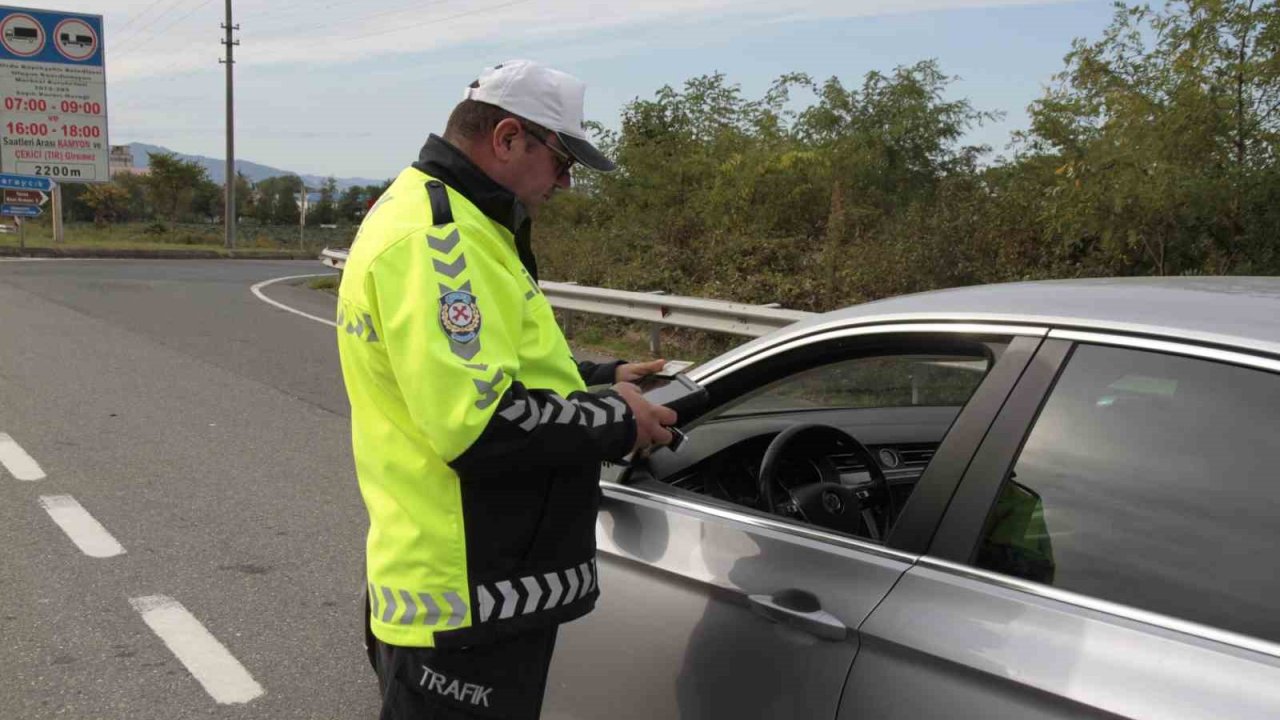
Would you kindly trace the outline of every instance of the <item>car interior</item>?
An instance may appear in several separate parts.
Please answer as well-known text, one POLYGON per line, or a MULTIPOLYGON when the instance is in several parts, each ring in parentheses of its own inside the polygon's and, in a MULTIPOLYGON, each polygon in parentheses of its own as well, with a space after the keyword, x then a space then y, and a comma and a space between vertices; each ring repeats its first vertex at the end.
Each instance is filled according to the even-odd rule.
POLYGON ((706 385, 709 401, 700 415, 679 422, 688 439, 675 451, 660 448, 619 477, 621 483, 814 526, 882 543, 959 412, 1007 346, 1007 339, 902 336, 845 339, 814 345, 741 367, 706 385))

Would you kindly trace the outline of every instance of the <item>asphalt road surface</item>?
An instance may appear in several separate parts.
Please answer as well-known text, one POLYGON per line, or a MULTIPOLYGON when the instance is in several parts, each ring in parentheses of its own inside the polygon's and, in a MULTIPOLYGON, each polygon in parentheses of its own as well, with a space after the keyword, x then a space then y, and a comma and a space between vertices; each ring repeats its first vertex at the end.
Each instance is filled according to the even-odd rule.
POLYGON ((377 686, 362 649, 362 556, 366 519, 351 469, 347 406, 336 355, 332 297, 280 277, 325 274, 317 262, 56 260, 0 262, 0 644, 0 718, 376 718, 377 686))

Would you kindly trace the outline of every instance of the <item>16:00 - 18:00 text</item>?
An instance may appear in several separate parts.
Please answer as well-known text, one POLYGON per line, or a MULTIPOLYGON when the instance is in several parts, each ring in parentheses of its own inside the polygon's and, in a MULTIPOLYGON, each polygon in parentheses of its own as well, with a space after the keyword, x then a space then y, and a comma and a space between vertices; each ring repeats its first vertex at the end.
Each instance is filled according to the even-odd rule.
POLYGON ((60 133, 62 137, 75 138, 101 138, 102 131, 100 127, 91 125, 50 125, 46 123, 35 123, 9 122, 4 126, 8 134, 22 136, 43 137, 60 133))

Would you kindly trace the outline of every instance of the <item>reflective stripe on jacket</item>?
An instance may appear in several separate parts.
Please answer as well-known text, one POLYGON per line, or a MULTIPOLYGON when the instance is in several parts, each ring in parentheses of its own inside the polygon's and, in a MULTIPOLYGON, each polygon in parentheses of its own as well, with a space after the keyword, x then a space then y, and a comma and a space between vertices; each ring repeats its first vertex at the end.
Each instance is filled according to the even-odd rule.
POLYGON ((351 405, 353 450, 360 489, 371 520, 366 549, 372 632, 385 643, 404 646, 470 645, 501 634, 573 619, 590 611, 597 597, 594 528, 599 499, 599 462, 623 456, 635 441, 634 420, 626 403, 612 391, 586 393, 583 374, 592 371, 576 364, 551 309, 517 248, 529 225, 518 202, 445 142, 433 136, 422 153, 425 162, 403 171, 366 216, 347 261, 338 297, 338 342, 343 374, 351 405))

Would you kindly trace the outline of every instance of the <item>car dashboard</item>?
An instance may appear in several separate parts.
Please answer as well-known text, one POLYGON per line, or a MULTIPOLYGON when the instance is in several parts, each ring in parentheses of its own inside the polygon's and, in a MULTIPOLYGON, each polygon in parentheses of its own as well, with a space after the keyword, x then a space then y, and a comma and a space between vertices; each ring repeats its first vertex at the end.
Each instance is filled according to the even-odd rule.
MULTIPOLYGON (((762 458, 775 436, 795 424, 815 424, 831 426, 850 434, 868 448, 886 479, 896 507, 902 507, 958 413, 959 407, 907 407, 899 408, 794 410, 723 416, 691 425, 687 430, 688 439, 676 453, 662 448, 649 457, 645 471, 631 474, 630 481, 638 484, 659 482, 679 494, 696 495, 716 502, 765 511, 759 479, 762 458)), ((826 482, 855 487, 871 483, 871 475, 862 461, 852 453, 833 448, 823 451, 790 453, 782 459, 778 483, 786 490, 816 482, 826 482)))

